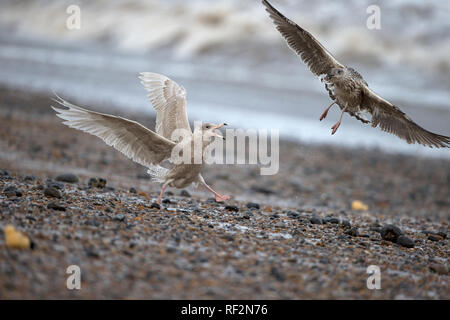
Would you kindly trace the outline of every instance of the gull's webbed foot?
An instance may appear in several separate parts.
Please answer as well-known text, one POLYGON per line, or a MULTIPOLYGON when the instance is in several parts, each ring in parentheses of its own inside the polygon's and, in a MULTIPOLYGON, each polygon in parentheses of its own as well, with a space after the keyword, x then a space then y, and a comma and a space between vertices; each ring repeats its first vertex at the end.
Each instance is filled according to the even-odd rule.
POLYGON ((329 109, 326 109, 322 114, 319 120, 321 121, 326 118, 326 117, 328 113, 329 109))
POLYGON ((339 121, 331 128, 332 130, 332 135, 334 135, 338 129, 341 123, 341 121, 339 121))
POLYGON ((329 110, 330 110, 330 108, 336 103, 334 102, 329 106, 328 106, 322 114, 320 118, 320 122, 321 121, 326 118, 327 115, 329 110))
POLYGON ((229 195, 216 195, 216 201, 219 202, 223 202, 231 198, 230 197, 229 195))

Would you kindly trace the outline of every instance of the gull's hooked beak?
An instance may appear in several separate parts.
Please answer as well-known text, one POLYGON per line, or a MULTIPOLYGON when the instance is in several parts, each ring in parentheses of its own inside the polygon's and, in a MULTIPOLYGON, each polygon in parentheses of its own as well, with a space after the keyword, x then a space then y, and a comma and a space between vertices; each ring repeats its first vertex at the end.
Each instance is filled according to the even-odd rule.
POLYGON ((216 133, 215 130, 228 125, 225 123, 221 123, 223 124, 220 124, 213 128, 212 132, 213 132, 215 136, 220 138, 224 140, 225 140, 225 137, 220 134, 216 133))

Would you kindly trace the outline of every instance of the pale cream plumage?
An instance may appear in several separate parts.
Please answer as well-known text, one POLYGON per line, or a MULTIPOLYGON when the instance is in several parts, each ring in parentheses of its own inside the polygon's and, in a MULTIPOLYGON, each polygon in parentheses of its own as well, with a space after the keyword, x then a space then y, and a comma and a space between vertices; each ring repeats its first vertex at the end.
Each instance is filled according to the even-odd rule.
POLYGON ((172 139, 172 134, 175 129, 185 129, 187 134, 192 134, 188 119, 186 106, 187 106, 185 89, 167 77, 159 74, 147 72, 140 73, 141 82, 148 92, 148 96, 153 106, 157 113, 155 131, 160 135, 168 139, 172 139))
MULTIPOLYGON (((186 94, 185 90, 169 78, 159 74, 146 72, 141 74, 140 78, 156 111, 156 132, 151 131, 137 122, 120 117, 96 112, 79 107, 68 102, 58 96, 54 101, 67 109, 51 106, 57 112, 57 116, 64 120, 65 125, 83 131, 101 138, 105 143, 113 147, 132 160, 148 168, 148 172, 154 180, 163 183, 162 189, 157 201, 160 205, 165 186, 183 188, 193 183, 200 183, 216 195, 216 201, 226 201, 230 196, 222 196, 208 186, 201 175, 202 164, 197 164, 193 162, 176 164, 170 169, 158 166, 163 160, 172 160, 172 150, 178 145, 193 145, 194 137, 188 121, 186 106, 186 94), (171 141, 173 132, 179 129, 178 134, 171 141)), ((213 137, 224 138, 215 131, 226 124, 217 125, 206 123, 202 125, 200 138, 204 147, 210 144, 213 137)))
POLYGON ((54 101, 69 109, 64 109, 52 106, 53 109, 57 112, 57 116, 65 121, 63 123, 68 126, 88 133, 96 136, 100 138, 107 144, 113 147, 132 160, 144 166, 149 167, 156 165, 169 158, 175 143, 165 138, 146 128, 137 122, 120 117, 96 112, 84 109, 74 105, 57 96, 59 98, 54 101))

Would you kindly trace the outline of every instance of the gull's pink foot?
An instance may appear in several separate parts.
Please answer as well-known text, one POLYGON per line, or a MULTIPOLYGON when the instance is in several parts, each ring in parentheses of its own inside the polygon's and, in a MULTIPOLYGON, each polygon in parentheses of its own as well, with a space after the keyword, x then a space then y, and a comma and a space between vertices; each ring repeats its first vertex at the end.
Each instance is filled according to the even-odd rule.
POLYGON ((320 122, 321 121, 326 118, 327 114, 329 110, 330 109, 326 109, 323 113, 320 118, 320 122))
POLYGON ((218 202, 222 202, 227 200, 231 198, 230 197, 229 195, 220 196, 222 195, 216 195, 216 201, 218 202))
POLYGON ((334 135, 338 129, 340 125, 340 120, 339 122, 335 124, 332 128, 332 135, 334 135))

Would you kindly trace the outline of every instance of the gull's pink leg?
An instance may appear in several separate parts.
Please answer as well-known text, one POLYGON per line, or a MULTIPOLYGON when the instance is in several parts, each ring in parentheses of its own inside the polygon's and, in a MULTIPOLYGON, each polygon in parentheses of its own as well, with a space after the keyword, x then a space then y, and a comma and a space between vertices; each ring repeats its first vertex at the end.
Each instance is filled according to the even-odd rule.
POLYGON ((157 200, 157 204, 161 205, 161 202, 165 187, 165 185, 163 185, 161 189, 160 195, 159 196, 157 200))
POLYGON ((346 110, 347 107, 343 108, 345 109, 342 109, 339 121, 332 127, 332 135, 334 135, 339 127, 340 126, 343 115, 346 110))
POLYGON ((207 182, 203 182, 204 186, 216 196, 216 201, 219 202, 225 201, 229 199, 230 199, 230 197, 229 195, 225 195, 223 196, 219 194, 215 191, 208 185, 205 183, 207 182))
POLYGON ((161 189, 160 194, 157 200, 157 204, 161 205, 161 202, 164 191, 166 187, 172 180, 168 180, 170 181, 167 181, 163 184, 161 189))
POLYGON ((325 110, 322 115, 321 114, 320 121, 321 121, 326 118, 327 114, 329 110, 336 102, 334 100, 333 103, 327 108, 325 110))

